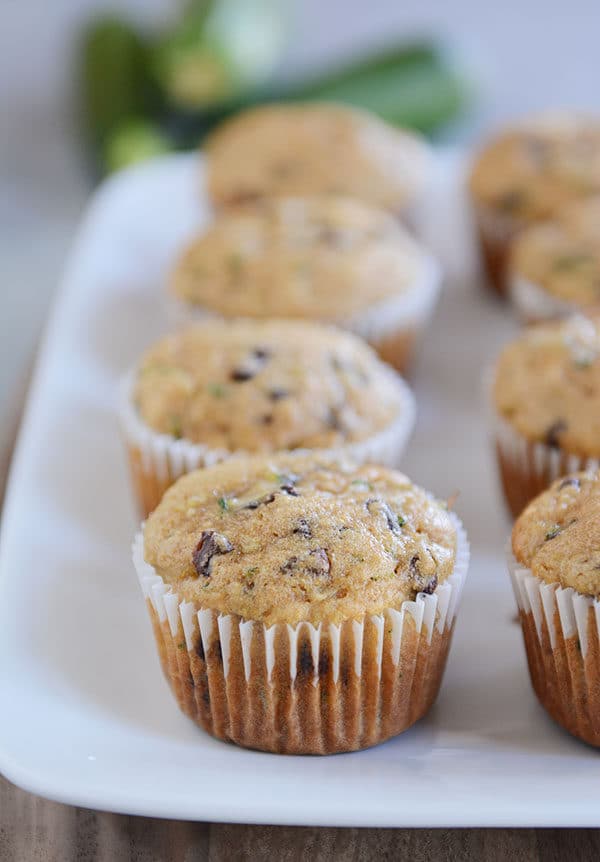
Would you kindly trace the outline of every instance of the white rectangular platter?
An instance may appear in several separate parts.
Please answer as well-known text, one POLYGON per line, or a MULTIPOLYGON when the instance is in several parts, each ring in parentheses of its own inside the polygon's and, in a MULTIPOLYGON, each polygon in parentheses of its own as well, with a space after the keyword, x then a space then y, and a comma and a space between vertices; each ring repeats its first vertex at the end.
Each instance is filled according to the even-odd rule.
POLYGON ((457 508, 472 538, 472 564, 442 693, 431 715, 401 737, 368 751, 326 758, 286 757, 247 751, 211 739, 179 713, 162 677, 128 550, 136 523, 113 409, 117 379, 147 344, 166 329, 161 298, 166 274, 178 245, 210 216, 203 200, 198 162, 191 156, 168 157, 113 178, 96 193, 78 234, 42 347, 12 471, 2 528, 0 573, 0 769, 11 780, 35 793, 83 806, 144 815, 239 822, 369 826, 599 826, 600 760, 596 752, 571 738, 549 720, 531 693, 503 552, 509 528, 499 497, 481 390, 481 371, 515 328, 508 311, 476 286, 460 179, 460 160, 447 154, 439 159, 438 175, 422 228, 448 270, 448 283, 412 378, 420 407, 416 433, 402 465, 412 478, 443 497, 461 489, 457 508))

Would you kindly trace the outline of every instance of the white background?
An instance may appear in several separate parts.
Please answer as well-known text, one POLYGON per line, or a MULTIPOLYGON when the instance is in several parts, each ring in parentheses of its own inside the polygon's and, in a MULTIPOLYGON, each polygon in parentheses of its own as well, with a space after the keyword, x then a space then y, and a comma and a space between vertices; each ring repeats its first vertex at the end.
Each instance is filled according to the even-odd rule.
MULTIPOLYGON (((83 20, 99 7, 128 10, 152 27, 176 8, 175 0, 126 0, 110 3, 93 0, 0 0, 0 335, 2 347, 0 366, 0 414, 5 421, 56 281, 76 222, 91 188, 76 133, 73 65, 74 39, 83 20)), ((600 5, 596 0, 572 0, 568 3, 545 0, 507 0, 495 3, 472 0, 296 0, 294 32, 284 66, 287 73, 345 54, 352 49, 406 36, 436 33, 446 38, 469 67, 480 91, 478 108, 453 137, 469 142, 509 117, 545 107, 569 105, 598 108, 600 5)))

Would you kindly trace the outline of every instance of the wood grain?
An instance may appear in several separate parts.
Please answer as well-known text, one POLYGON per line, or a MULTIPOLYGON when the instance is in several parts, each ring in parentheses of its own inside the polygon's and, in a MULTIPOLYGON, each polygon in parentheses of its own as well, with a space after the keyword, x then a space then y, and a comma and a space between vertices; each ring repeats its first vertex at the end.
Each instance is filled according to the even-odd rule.
MULTIPOLYGON (((0 862, 206 862, 292 862, 296 860, 348 862, 407 860, 411 862, 497 862, 563 862, 567 860, 600 860, 600 830, 467 829, 443 830, 307 828, 192 823, 112 814, 67 806, 39 798, 17 788, 0 776, 0 862)), ((15 420, 4 422, 0 432, 0 499, 4 489, 16 424, 15 420)))

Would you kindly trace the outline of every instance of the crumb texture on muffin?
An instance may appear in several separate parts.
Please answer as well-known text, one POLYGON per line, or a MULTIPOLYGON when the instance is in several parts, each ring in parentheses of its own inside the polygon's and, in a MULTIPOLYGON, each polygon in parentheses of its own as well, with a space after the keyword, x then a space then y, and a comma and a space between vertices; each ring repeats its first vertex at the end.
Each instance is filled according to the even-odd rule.
POLYGON ((447 510, 399 472, 376 466, 362 466, 290 454, 279 457, 239 457, 185 476, 170 489, 146 523, 144 534, 144 557, 181 598, 210 609, 265 623, 336 623, 400 607, 405 600, 413 600, 418 592, 431 593, 452 574, 456 555, 456 531, 447 510))
POLYGON ((600 314, 588 317, 577 315, 562 321, 547 323, 526 329, 519 337, 504 348, 496 365, 493 388, 493 399, 496 411, 530 442, 539 442, 585 458, 600 456, 600 314))
POLYGON ((550 584, 556 583, 565 588, 570 587, 582 594, 596 597, 600 596, 600 471, 590 471, 572 474, 555 481, 551 487, 531 502, 515 523, 512 536, 513 552, 518 562, 530 569, 534 576, 550 584))
POLYGON ((406 292, 422 274, 427 257, 424 251, 391 215, 358 201, 334 196, 316 196, 305 198, 279 198, 231 209, 215 221, 202 236, 189 245, 177 262, 171 278, 171 291, 181 300, 229 316, 310 318, 335 321, 360 313, 365 307, 406 292))
POLYGON ((588 306, 600 302, 600 196, 593 196, 588 199, 577 201, 566 207, 553 220, 533 225, 525 230, 516 240, 512 255, 512 269, 515 274, 542 288, 552 295, 573 305, 588 306))
POLYGON ((262 196, 329 193, 347 195, 371 201, 396 210, 411 201, 422 186, 429 156, 426 144, 417 136, 390 126, 378 118, 355 108, 333 103, 307 103, 303 104, 274 104, 251 109, 227 121, 208 138, 205 150, 208 158, 207 178, 210 197, 218 204, 227 204, 262 196))
POLYGON ((361 441, 389 427, 400 416, 405 404, 404 386, 395 373, 382 363, 367 345, 350 333, 324 326, 284 320, 240 320, 202 322, 163 339, 146 352, 137 369, 133 392, 134 404, 140 418, 155 431, 214 448, 231 451, 264 452, 300 448, 328 448, 361 441))
POLYGON ((474 165, 470 179, 470 189, 476 201, 491 207, 517 221, 529 222, 547 217, 559 211, 564 204, 600 190, 600 121, 596 118, 570 114, 543 115, 494 138, 480 154, 474 165))

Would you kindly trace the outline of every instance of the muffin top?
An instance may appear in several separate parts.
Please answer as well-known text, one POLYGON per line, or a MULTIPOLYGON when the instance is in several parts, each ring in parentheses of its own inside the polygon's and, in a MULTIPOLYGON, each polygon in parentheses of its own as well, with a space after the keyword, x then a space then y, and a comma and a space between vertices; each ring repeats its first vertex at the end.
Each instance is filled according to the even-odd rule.
POLYGON ((219 206, 263 196, 332 193, 358 197, 397 210, 410 202, 421 189, 429 161, 429 148, 418 136, 392 127, 370 113, 338 103, 273 104, 248 110, 225 122, 209 138, 206 145, 208 189, 211 199, 219 206))
POLYGON ((145 353, 137 368, 133 390, 134 404, 141 419, 155 431, 227 451, 267 452, 299 448, 328 448, 361 441, 389 426, 406 408, 406 389, 397 374, 384 364, 362 340, 344 331, 299 321, 262 321, 240 319, 229 321, 214 321, 198 324, 161 340, 145 353))
POLYGON ((578 315, 565 320, 537 325, 524 330, 517 339, 504 348, 497 362, 493 390, 493 396, 497 411, 523 436, 533 442, 538 441, 582 457, 600 456, 600 313, 590 317, 578 315))
POLYGON ((228 211, 185 251, 177 263, 170 286, 178 298, 228 316, 286 317, 333 320, 349 317, 374 303, 384 301, 408 290, 430 265, 429 256, 389 214, 358 201, 345 198, 321 196, 309 198, 278 198, 228 211))
POLYGON ((376 614, 415 598, 417 592, 432 592, 453 573, 457 539, 455 527, 443 503, 436 502, 399 472, 373 465, 363 466, 288 453, 280 457, 254 456, 237 457, 182 477, 169 489, 146 523, 144 533, 144 557, 181 598, 211 609, 266 623, 334 622, 376 614))
POLYGON ((555 219, 530 226, 522 232, 515 242, 512 255, 512 268, 514 272, 542 288, 560 300, 580 306, 587 306, 600 301, 600 196, 593 196, 572 203, 558 214, 555 219))
POLYGON ((600 191, 600 121, 596 118, 567 114, 545 115, 506 132, 492 140, 480 154, 474 165, 470 179, 471 190, 476 200, 491 206, 512 219, 526 223, 551 216, 565 204, 575 199, 600 191))
POLYGON ((513 552, 519 563, 530 569, 533 575, 548 583, 557 583, 564 588, 570 587, 583 594, 598 597, 600 593, 600 474, 597 470, 573 474, 555 481, 551 487, 531 502, 515 523, 512 535, 513 552))

